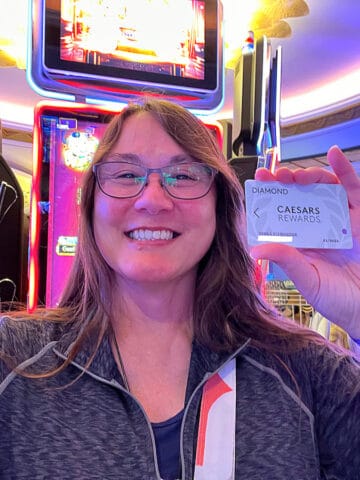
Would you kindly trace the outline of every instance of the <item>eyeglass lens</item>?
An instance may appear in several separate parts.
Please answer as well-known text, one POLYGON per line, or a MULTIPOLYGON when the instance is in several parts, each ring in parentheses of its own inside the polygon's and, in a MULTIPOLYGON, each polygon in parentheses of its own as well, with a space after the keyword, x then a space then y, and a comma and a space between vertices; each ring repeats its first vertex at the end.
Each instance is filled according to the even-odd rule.
POLYGON ((128 198, 138 195, 146 185, 148 176, 152 173, 159 173, 161 176, 161 182, 163 186, 171 196, 184 199, 192 199, 199 198, 207 194, 210 189, 214 176, 216 172, 207 165, 199 163, 184 163, 171 165, 157 169, 148 169, 140 165, 127 162, 106 162, 97 164, 94 168, 100 188, 106 195, 118 198, 128 198))

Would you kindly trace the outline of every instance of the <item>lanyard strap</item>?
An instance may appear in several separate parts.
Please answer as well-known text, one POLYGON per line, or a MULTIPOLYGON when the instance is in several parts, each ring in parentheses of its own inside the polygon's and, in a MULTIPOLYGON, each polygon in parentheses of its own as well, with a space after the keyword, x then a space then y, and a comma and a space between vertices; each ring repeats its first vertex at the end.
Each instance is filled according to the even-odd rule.
POLYGON ((210 378, 206 383, 204 387, 201 404, 196 456, 194 480, 234 480, 235 476, 235 434, 236 412, 236 360, 232 359, 217 373, 210 378))

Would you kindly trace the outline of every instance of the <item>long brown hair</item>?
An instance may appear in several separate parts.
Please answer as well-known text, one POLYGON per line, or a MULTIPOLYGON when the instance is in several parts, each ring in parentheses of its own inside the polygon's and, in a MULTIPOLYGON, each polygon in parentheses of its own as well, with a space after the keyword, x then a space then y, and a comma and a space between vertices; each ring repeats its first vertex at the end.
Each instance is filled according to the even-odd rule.
MULTIPOLYGON (((190 156, 217 169, 218 173, 215 180, 217 194, 216 215, 216 232, 211 247, 199 264, 194 307, 194 336, 198 342, 216 351, 232 351, 246 338, 251 337, 254 345, 276 354, 282 352, 301 348, 311 341, 318 343, 323 342, 317 334, 281 317, 276 310, 268 305, 261 294, 255 273, 256 266, 249 254, 245 245, 243 229, 244 214, 243 191, 234 171, 224 157, 215 137, 200 120, 184 108, 164 100, 149 98, 139 103, 130 104, 110 122, 95 154, 93 164, 99 162, 110 151, 121 134, 124 123, 130 116, 146 112, 154 116, 164 129, 190 156), (291 336, 292 342, 287 341, 291 336)), ((113 272, 101 255, 95 241, 93 230, 93 218, 95 182, 94 174, 90 168, 84 175, 81 202, 78 249, 68 281, 57 308, 45 312, 42 317, 70 324, 76 334, 76 339, 72 345, 67 361, 59 368, 47 374, 55 373, 66 366, 75 356, 86 338, 95 338, 93 357, 105 334, 110 328, 110 313, 112 309, 112 285, 114 281, 113 272)))

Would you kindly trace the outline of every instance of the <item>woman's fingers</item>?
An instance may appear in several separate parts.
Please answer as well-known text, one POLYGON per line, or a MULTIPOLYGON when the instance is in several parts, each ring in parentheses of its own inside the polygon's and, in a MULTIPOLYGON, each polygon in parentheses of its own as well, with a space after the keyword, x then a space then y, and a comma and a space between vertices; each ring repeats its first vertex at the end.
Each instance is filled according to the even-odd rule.
POLYGON ((355 170, 349 161, 339 147, 334 146, 329 149, 327 158, 339 181, 344 187, 347 193, 349 201, 350 207, 360 206, 360 179, 355 170))
POLYGON ((278 244, 262 244, 251 248, 251 254, 254 259, 266 259, 275 262, 295 284, 297 288, 308 301, 309 303, 315 300, 319 292, 320 282, 318 272, 314 265, 308 261, 310 260, 298 250, 289 246, 278 244))

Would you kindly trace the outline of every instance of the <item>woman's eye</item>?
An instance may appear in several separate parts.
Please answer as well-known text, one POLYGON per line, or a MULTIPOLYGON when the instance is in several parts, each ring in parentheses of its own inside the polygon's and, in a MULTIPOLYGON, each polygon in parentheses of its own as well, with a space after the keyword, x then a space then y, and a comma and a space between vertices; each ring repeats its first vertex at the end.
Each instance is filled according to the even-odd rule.
POLYGON ((136 175, 134 173, 128 172, 124 172, 126 173, 119 173, 118 176, 120 178, 125 178, 129 179, 132 178, 136 178, 136 175))
POLYGON ((133 179, 138 177, 139 176, 132 172, 117 172, 108 177, 115 179, 133 179))
POLYGON ((167 176, 167 179, 170 181, 193 180, 196 180, 197 177, 195 176, 193 172, 190 172, 186 170, 179 171, 173 172, 167 176))
POLYGON ((176 175, 177 180, 185 180, 196 181, 198 180, 198 176, 193 172, 181 172, 176 175))
POLYGON ((187 173, 178 173, 175 177, 176 179, 181 180, 192 179, 192 177, 187 173))
POLYGON ((176 173, 172 174, 166 175, 165 180, 168 186, 169 185, 178 185, 182 183, 183 182, 187 182, 195 180, 194 178, 187 173, 176 173))

